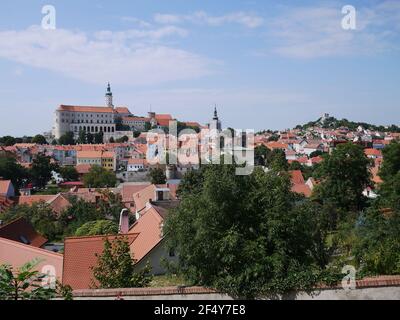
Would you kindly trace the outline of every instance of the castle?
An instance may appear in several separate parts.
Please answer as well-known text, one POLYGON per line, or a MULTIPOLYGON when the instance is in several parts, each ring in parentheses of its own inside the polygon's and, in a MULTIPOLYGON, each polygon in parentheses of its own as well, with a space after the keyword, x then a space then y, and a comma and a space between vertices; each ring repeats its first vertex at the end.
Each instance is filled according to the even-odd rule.
POLYGON ((118 119, 122 119, 132 115, 127 107, 114 107, 113 102, 113 97, 110 85, 108 83, 105 96, 105 106, 83 106, 61 105, 59 107, 55 112, 55 119, 53 129, 53 134, 55 139, 59 139, 63 135, 68 132, 73 132, 75 137, 78 137, 80 131, 89 132, 94 134, 100 132, 112 134, 116 132, 116 123, 118 119))

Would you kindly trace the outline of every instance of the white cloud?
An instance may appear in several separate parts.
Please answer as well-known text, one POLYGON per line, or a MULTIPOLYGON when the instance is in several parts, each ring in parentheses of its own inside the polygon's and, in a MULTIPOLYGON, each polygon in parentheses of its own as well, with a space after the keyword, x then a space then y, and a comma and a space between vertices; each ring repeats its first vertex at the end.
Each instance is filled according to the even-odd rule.
POLYGON ((342 16, 341 5, 325 7, 307 7, 292 9, 288 9, 281 15, 268 23, 268 42, 273 44, 271 51, 284 56, 298 58, 305 58, 374 54, 390 50, 397 50, 393 37, 399 36, 400 16, 400 6, 398 2, 386 1, 374 7, 357 7, 357 30, 344 30, 341 26, 342 16))
POLYGON ((163 45, 156 41, 164 37, 174 35, 185 36, 185 30, 174 27, 167 27, 154 30, 130 30, 118 32, 105 31, 90 35, 82 32, 59 29, 55 30, 44 30, 36 25, 25 30, 19 31, 0 31, 0 57, 5 58, 26 65, 52 71, 87 82, 101 84, 109 80, 116 84, 149 85, 164 82, 197 78, 210 74, 211 61, 206 58, 184 50, 163 45))
POLYGON ((162 24, 177 24, 185 22, 188 22, 200 24, 205 24, 211 26, 220 26, 229 23, 233 24, 234 23, 239 24, 248 28, 256 28, 262 26, 264 22, 264 19, 257 15, 243 12, 237 12, 224 15, 220 16, 212 16, 203 11, 199 11, 189 15, 183 15, 163 14, 159 13, 154 16, 154 22, 162 24))

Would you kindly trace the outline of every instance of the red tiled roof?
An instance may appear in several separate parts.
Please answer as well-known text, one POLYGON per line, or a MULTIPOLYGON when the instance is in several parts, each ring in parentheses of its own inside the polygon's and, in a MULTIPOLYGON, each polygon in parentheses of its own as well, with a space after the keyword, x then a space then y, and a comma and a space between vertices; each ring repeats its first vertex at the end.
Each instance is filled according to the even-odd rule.
POLYGON ((291 170, 293 171, 289 171, 289 172, 291 176, 291 180, 293 184, 303 184, 305 183, 303 175, 301 171, 302 170, 291 170))
MULTIPOLYGON (((88 237, 80 237, 66 238, 64 242, 64 255, 63 278, 63 285, 69 285, 74 289, 89 289, 92 285, 93 273, 91 268, 95 266, 98 258, 95 256, 102 254, 104 247, 104 241, 107 237, 111 241, 115 239, 118 236, 92 236, 88 237)), ((125 235, 128 239, 129 244, 131 245, 139 235, 135 233, 125 235)))
POLYGON ((89 172, 91 167, 91 165, 89 164, 79 164, 75 166, 75 168, 79 174, 85 174, 89 172))
POLYGON ((62 281, 63 259, 63 255, 46 250, 35 247, 31 245, 26 245, 18 242, 3 238, 0 238, 0 264, 9 264, 15 268, 19 268, 26 263, 31 261, 34 259, 39 259, 41 262, 34 269, 40 272, 46 272, 41 268, 48 266, 54 268, 56 278, 60 281, 62 281))
POLYGON ((368 148, 364 150, 365 155, 370 156, 382 157, 382 152, 379 150, 371 148, 368 148))
POLYGON ((57 109, 60 111, 61 111, 83 112, 102 113, 114 113, 114 109, 110 107, 92 106, 79 106, 63 105, 59 105, 61 106, 57 109))
POLYGON ((116 108, 115 109, 116 113, 125 114, 129 114, 131 113, 127 107, 118 107, 116 108))
POLYGON ((138 234, 136 240, 132 243, 131 250, 134 256, 134 259, 138 262, 144 258, 155 246, 157 246, 164 236, 162 230, 164 220, 167 214, 167 210, 156 206, 152 205, 147 209, 146 209, 139 219, 134 224, 129 231, 130 234, 138 234))
POLYGON ((122 190, 122 201, 125 202, 133 202, 134 200, 134 194, 145 188, 149 186, 149 184, 143 184, 135 185, 137 184, 133 185, 123 185, 122 190))
POLYGON ((3 194, 3 195, 7 194, 7 193, 9 189, 11 184, 11 180, 0 180, 0 195, 3 194))
POLYGON ((277 149, 286 149, 288 148, 288 144, 279 142, 272 141, 267 143, 266 142, 266 146, 270 149, 272 150, 277 149))
POLYGON ((12 221, 4 226, 0 227, 0 238, 3 238, 30 245, 36 247, 40 247, 44 245, 48 240, 42 236, 38 233, 36 231, 30 223, 23 218, 19 218, 12 221))
POLYGON ((171 120, 173 119, 171 115, 169 114, 157 114, 156 113, 155 118, 157 121, 160 120, 171 120))
POLYGON ((57 215, 62 214, 60 213, 71 205, 69 201, 61 194, 56 194, 58 195, 38 195, 24 196, 20 196, 18 199, 18 204, 21 205, 25 204, 30 206, 34 204, 35 203, 44 202, 48 204, 49 204, 52 209, 57 215))
POLYGON ((293 184, 292 187, 292 192, 299 193, 297 194, 302 194, 307 197, 310 197, 312 193, 312 192, 309 186, 305 184, 293 184))

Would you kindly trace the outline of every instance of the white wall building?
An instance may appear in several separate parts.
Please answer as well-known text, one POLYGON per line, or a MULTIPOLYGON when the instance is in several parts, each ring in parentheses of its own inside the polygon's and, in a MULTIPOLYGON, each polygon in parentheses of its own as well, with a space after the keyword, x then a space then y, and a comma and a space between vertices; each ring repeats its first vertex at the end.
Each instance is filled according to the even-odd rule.
POLYGON ((73 132, 75 137, 78 137, 80 131, 90 132, 90 133, 95 134, 99 132, 110 133, 116 132, 116 126, 115 122, 117 118, 122 118, 131 114, 128 108, 124 107, 120 107, 114 108, 111 89, 109 83, 108 85, 105 97, 106 102, 106 106, 103 107, 99 106, 83 106, 61 105, 58 108, 55 113, 55 119, 53 129, 53 134, 56 139, 58 139, 67 132, 73 132))

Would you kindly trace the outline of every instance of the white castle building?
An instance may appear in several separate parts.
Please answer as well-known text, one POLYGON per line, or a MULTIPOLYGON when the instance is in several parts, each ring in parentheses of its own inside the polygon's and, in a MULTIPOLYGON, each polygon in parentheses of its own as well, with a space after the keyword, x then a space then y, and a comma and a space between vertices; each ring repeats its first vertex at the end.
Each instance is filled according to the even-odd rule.
POLYGON ((94 134, 99 132, 103 132, 112 135, 116 130, 116 119, 126 117, 132 115, 127 107, 114 107, 113 102, 113 96, 111 90, 110 84, 108 84, 105 96, 105 106, 83 106, 61 105, 59 107, 55 112, 55 120, 53 128, 53 134, 56 139, 58 139, 67 132, 73 132, 75 137, 78 137, 80 130, 94 134))

